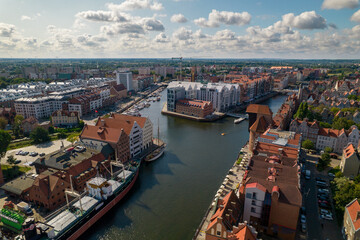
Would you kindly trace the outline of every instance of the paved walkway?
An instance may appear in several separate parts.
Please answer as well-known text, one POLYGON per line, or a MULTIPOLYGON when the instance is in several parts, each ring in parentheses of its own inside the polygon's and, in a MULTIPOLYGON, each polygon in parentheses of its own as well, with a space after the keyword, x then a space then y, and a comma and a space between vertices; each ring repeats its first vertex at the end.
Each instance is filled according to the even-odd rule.
POLYGON ((6 160, 8 156, 13 155, 16 159, 21 160, 21 164, 26 165, 27 165, 36 160, 39 156, 33 157, 32 157, 28 155, 27 156, 15 155, 19 150, 28 151, 29 153, 32 152, 43 153, 47 154, 53 152, 60 149, 61 146, 63 141, 64 147, 66 147, 72 144, 71 143, 64 139, 65 140, 58 140, 50 142, 39 144, 21 148, 8 151, 7 152, 5 156, 1 160, 1 164, 7 164, 6 160))

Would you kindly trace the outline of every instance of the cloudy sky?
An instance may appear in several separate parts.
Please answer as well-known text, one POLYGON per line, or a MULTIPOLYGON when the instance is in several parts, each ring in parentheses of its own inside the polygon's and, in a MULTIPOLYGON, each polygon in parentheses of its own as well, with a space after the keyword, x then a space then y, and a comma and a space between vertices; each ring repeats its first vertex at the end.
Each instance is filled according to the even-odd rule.
POLYGON ((82 0, 0 0, 0 58, 18 57, 45 58, 64 58, 164 58, 180 56, 198 58, 355 58, 360 59, 360 7, 359 0, 161 0, 124 0, 120 1, 82 0))

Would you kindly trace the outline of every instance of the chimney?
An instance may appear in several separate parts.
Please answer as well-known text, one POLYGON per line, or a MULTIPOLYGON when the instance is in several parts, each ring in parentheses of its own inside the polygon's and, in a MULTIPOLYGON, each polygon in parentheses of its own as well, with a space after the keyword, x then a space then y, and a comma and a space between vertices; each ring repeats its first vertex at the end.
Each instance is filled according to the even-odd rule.
POLYGON ((105 123, 104 119, 101 119, 101 127, 105 127, 105 123))

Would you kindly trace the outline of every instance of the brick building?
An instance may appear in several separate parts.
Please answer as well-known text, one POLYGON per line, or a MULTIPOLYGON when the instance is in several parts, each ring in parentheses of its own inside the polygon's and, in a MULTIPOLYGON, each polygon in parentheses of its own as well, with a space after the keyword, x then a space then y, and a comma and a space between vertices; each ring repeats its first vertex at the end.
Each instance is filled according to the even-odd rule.
POLYGON ((345 236, 345 239, 350 240, 355 240, 360 239, 360 207, 359 203, 357 199, 355 199, 346 205, 344 214, 343 227, 343 232, 345 236))
POLYGON ((185 99, 181 99, 176 102, 175 112, 191 116, 199 117, 200 118, 204 118, 213 113, 213 107, 211 102, 209 101, 195 100, 185 99))

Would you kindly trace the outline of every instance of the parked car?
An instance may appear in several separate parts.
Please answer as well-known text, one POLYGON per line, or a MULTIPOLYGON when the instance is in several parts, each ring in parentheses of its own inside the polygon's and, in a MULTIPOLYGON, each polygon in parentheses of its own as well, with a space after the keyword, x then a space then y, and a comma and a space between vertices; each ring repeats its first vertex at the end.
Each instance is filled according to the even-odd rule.
POLYGON ((328 201, 330 201, 329 197, 325 195, 320 195, 319 194, 318 199, 328 201))
POLYGON ((321 217, 322 218, 327 220, 331 220, 332 222, 333 218, 332 215, 328 214, 322 214, 321 217))
POLYGON ((306 218, 304 214, 301 214, 301 219, 300 217, 301 223, 306 223, 306 218))
POLYGON ((306 208, 305 207, 301 207, 300 209, 300 213, 304 215, 306 215, 306 208))
POLYGON ((335 174, 334 174, 330 172, 329 171, 328 176, 334 178, 335 176, 335 174))
POLYGON ((319 188, 318 191, 320 193, 327 193, 328 195, 329 191, 328 189, 319 188))
POLYGON ((327 187, 327 183, 319 181, 316 181, 316 185, 322 187, 327 187))
POLYGON ((18 164, 21 163, 21 160, 15 160, 14 164, 18 164))
POLYGON ((324 203, 330 205, 330 203, 326 200, 320 200, 322 199, 318 200, 318 203, 324 203))
POLYGON ((29 166, 34 166, 34 163, 36 162, 31 162, 30 161, 29 166))
POLYGON ((46 153, 42 153, 38 155, 41 156, 41 157, 46 155, 44 154, 46 153))
POLYGON ((24 153, 23 151, 21 155, 25 156, 29 154, 29 152, 28 151, 24 151, 24 153))
POLYGON ((319 207, 326 209, 331 209, 331 205, 324 203, 319 203, 319 205, 318 203, 319 207))
POLYGON ((323 214, 328 214, 332 215, 332 213, 328 210, 324 209, 320 209, 320 213, 323 214))
POLYGON ((22 155, 22 152, 24 151, 20 150, 16 152, 16 155, 22 155))
POLYGON ((304 233, 306 233, 306 229, 307 231, 306 227, 306 223, 302 223, 301 226, 301 231, 304 233))
POLYGON ((36 152, 32 152, 28 155, 34 157, 38 155, 38 153, 36 152))
POLYGON ((317 181, 326 183, 326 181, 319 177, 316 177, 315 180, 317 181))

